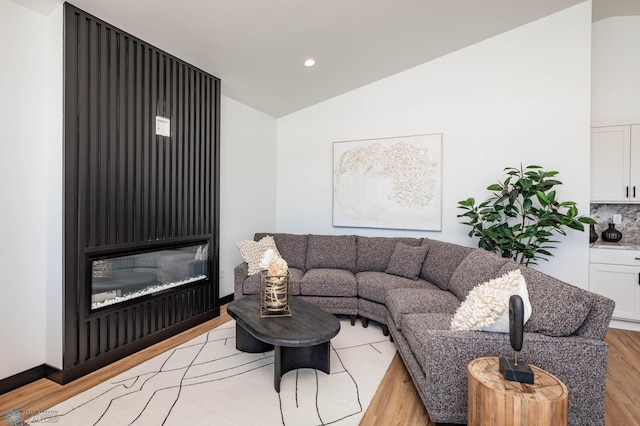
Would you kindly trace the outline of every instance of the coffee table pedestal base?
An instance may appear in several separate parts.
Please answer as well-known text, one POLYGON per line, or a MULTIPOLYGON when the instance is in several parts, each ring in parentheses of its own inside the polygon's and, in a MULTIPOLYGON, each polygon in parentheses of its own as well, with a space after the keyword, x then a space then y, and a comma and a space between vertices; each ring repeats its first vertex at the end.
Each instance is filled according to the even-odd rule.
POLYGON ((317 345, 305 347, 291 347, 275 346, 274 373, 274 387, 277 392, 280 392, 280 383, 282 375, 290 371, 302 368, 310 368, 322 371, 329 375, 330 371, 330 343, 326 342, 317 345))
POLYGON ((301 368, 310 368, 322 371, 329 375, 330 371, 330 341, 316 345, 303 347, 289 347, 272 345, 264 342, 256 338, 238 324, 236 324, 236 349, 240 351, 251 353, 259 353, 274 350, 274 387, 276 392, 280 393, 280 384, 282 376, 287 372, 301 368))

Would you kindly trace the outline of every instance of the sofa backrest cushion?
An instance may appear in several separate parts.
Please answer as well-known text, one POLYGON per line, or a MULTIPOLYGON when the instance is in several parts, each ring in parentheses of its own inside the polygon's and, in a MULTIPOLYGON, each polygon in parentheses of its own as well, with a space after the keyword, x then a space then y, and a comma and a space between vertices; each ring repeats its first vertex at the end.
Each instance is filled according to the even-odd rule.
POLYGON ((420 275, 421 278, 434 284, 444 290, 448 290, 449 282, 453 273, 462 261, 473 249, 455 244, 426 238, 422 241, 422 245, 428 246, 429 250, 422 268, 420 275))
POLYGON ((469 292, 477 285, 491 280, 500 276, 499 272, 502 267, 508 260, 484 249, 476 248, 471 251, 460 263, 452 275, 449 284, 449 289, 460 301, 464 301, 469 292))
POLYGON ((356 272, 356 235, 309 235, 308 238, 306 262, 306 270, 318 268, 324 268, 343 269, 356 272))
POLYGON ((420 246, 422 239, 412 238, 369 237, 357 236, 357 272, 384 272, 387 268, 392 255, 398 242, 401 242, 410 246, 420 246))
POLYGON ((505 273, 516 268, 520 269, 525 279, 532 309, 531 316, 523 328, 527 332, 535 332, 550 336, 569 336, 575 334, 585 321, 595 301, 592 293, 588 291, 564 282, 538 271, 511 261, 503 266, 501 273, 505 273))
POLYGON ((277 248, 280 254, 290 267, 299 269, 303 271, 305 270, 307 246, 308 235, 304 234, 298 235, 299 234, 276 233, 269 234, 263 233, 255 233, 254 240, 258 241, 266 235, 272 235, 274 239, 277 248))
POLYGON ((399 242, 398 242, 389 262, 389 264, 385 272, 389 274, 395 275, 415 280, 418 280, 420 272, 428 251, 428 246, 412 246, 399 242))

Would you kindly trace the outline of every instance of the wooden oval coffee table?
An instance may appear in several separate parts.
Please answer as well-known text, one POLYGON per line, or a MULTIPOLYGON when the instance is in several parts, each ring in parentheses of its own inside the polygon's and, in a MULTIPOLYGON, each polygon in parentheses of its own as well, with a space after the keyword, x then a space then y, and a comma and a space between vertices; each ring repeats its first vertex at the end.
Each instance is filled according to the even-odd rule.
POLYGON ((227 308, 229 315, 236 320, 236 349, 245 352, 256 353, 274 350, 274 387, 276 392, 280 392, 280 383, 282 375, 289 371, 301 368, 313 368, 330 374, 330 339, 337 335, 340 329, 340 323, 335 316, 315 306, 297 298, 292 298, 291 305, 292 316, 260 318, 259 295, 252 295, 243 297, 230 303, 227 308))

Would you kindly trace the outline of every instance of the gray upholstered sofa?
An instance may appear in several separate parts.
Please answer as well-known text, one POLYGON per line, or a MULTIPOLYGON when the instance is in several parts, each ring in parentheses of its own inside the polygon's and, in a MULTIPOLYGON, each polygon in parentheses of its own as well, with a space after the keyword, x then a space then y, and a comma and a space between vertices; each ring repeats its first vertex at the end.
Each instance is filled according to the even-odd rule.
MULTIPOLYGON (((425 238, 386 238, 382 237, 276 234, 259 233, 254 236, 256 242, 266 235, 273 235, 277 248, 290 267, 293 294, 336 314, 351 315, 353 325, 356 316, 360 316, 365 327, 370 319, 382 324, 384 333, 390 333, 407 368, 432 421, 439 423, 466 423, 467 365, 474 358, 485 356, 510 356, 512 352, 507 334, 472 331, 450 331, 450 323, 457 308, 474 286, 518 268, 525 277, 533 312, 526 325, 522 358, 560 378, 569 390, 569 425, 603 425, 608 346, 603 340, 615 305, 611 300, 571 285, 486 251, 425 238)), ((259 274, 247 277, 247 263, 242 263, 235 268, 235 298, 259 293, 259 274)))

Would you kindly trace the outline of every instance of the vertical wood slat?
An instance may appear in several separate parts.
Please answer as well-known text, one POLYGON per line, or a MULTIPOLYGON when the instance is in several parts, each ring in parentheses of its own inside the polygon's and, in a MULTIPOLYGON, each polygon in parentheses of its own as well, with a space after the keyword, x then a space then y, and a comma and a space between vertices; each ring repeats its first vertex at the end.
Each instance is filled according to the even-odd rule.
POLYGON ((137 145, 135 136, 137 120, 136 95, 136 87, 135 83, 137 74, 138 66, 136 54, 138 44, 135 40, 131 40, 128 47, 127 56, 128 69, 126 90, 127 96, 127 122, 126 145, 127 150, 125 158, 127 171, 125 204, 126 208, 126 242, 132 242, 136 241, 135 211, 136 205, 134 199, 136 191, 136 147, 137 145))
MULTIPOLYGON (((170 237, 175 237, 177 234, 176 224, 177 226, 177 213, 180 209, 177 203, 177 148, 176 150, 178 134, 174 128, 172 136, 173 140, 176 142, 171 144, 171 167, 170 171, 171 181, 170 187, 171 197, 169 201, 171 211, 170 220, 168 224, 169 234, 170 237)), ((172 59, 171 64, 171 81, 170 83, 172 92, 171 95, 171 114, 178 123, 177 108, 178 84, 178 62, 172 59)))
MULTIPOLYGON (((89 20, 80 18, 78 22, 77 67, 77 90, 81 93, 88 93, 89 87, 89 74, 88 55, 84 53, 89 47, 89 20)), ((76 175, 73 180, 77 185, 77 204, 86 206, 88 199, 88 187, 84 185, 88 170, 87 158, 88 148, 86 144, 79 144, 68 148, 75 150, 78 163, 75 169, 76 175)), ((78 345, 78 363, 89 359, 89 328, 86 321, 82 320, 78 321, 80 341, 78 345)), ((77 220, 77 250, 79 251, 88 235, 88 226, 87 221, 77 220)), ((81 140, 89 139, 88 117, 78 117, 77 128, 77 137, 81 140)), ((77 109, 89 111, 89 99, 85 96, 77 96, 77 109)), ((80 261, 74 265, 75 272, 79 282, 84 280, 84 263, 80 261)), ((77 302, 82 302, 88 289, 81 287, 76 289, 77 302)))
POLYGON ((126 62, 126 51, 128 44, 128 39, 118 33, 116 54, 117 60, 116 85, 115 83, 116 97, 116 108, 115 120, 116 126, 114 134, 116 147, 115 152, 115 187, 119 190, 111 195, 115 201, 114 236, 112 243, 119 244, 126 242, 125 234, 126 230, 123 218, 125 214, 124 195, 126 192, 125 183, 126 166, 125 162, 127 113, 126 108, 126 95, 124 88, 127 73, 126 62))
MULTIPOLYGON (((178 69, 178 103, 177 120, 178 128, 175 130, 176 134, 176 149, 177 165, 176 180, 181 183, 184 182, 184 159, 183 154, 184 138, 186 130, 184 123, 185 97, 185 65, 181 64, 178 69)), ((179 208, 177 212, 177 222, 175 231, 175 235, 182 235, 184 219, 184 208, 179 208)), ((176 205, 183 206, 183 185, 177 183, 176 200, 176 205)))
POLYGON ((135 172, 133 185, 135 189, 132 202, 133 208, 133 241, 139 241, 143 240, 143 232, 142 228, 143 224, 136 219, 140 213, 141 216, 143 209, 142 194, 143 182, 142 178, 143 166, 143 153, 142 149, 144 138, 144 130, 145 126, 143 121, 144 93, 144 87, 143 83, 144 75, 144 47, 137 42, 135 52, 136 62, 135 91, 135 139, 137 142, 135 145, 135 159, 133 165, 135 172))
POLYGON ((106 322, 103 315, 100 317, 95 319, 98 323, 98 337, 99 341, 98 343, 97 354, 99 355, 107 352, 108 348, 106 339, 107 331, 106 322))
MULTIPOLYGON (((156 238, 161 239, 166 237, 164 233, 163 225, 164 213, 164 169, 165 147, 166 137, 156 137, 157 157, 157 176, 156 189, 157 197, 155 213, 156 217, 156 238)), ((157 86, 156 115, 166 117, 165 100, 164 76, 165 66, 164 62, 165 56, 159 52, 156 56, 157 62, 157 86)))

